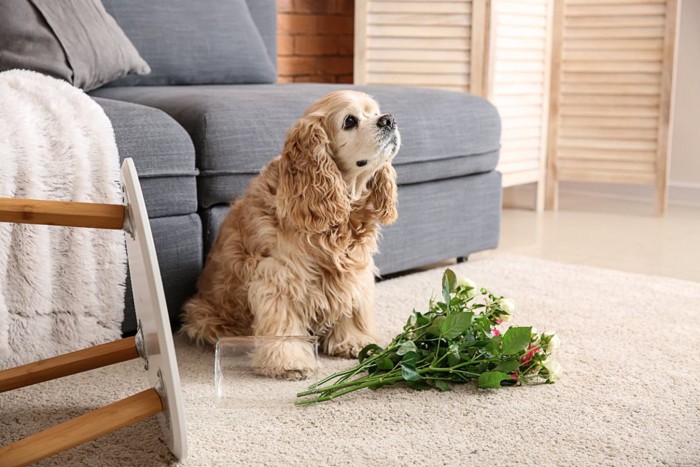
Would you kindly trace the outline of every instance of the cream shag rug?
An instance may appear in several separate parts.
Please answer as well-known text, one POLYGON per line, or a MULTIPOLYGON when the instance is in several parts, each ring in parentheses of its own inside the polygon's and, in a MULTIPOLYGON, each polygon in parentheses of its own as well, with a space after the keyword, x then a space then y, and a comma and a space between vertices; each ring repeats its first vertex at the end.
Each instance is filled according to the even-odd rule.
MULTIPOLYGON (((413 391, 398 387, 356 392, 328 403, 302 408, 293 407, 294 394, 308 383, 263 380, 258 386, 240 386, 241 402, 217 411, 213 405, 213 350, 197 350, 180 338, 176 340, 189 433, 189 457, 182 463, 189 466, 232 465, 629 465, 698 465, 700 461, 700 305, 700 283, 689 282, 501 255, 452 267, 496 293, 515 299, 518 306, 514 323, 558 331, 562 341, 560 360, 564 368, 563 380, 553 385, 482 390, 466 385, 447 393, 413 391)), ((145 389, 139 363, 131 362, 0 395, 0 437, 3 445, 90 409, 145 389)), ((175 462, 160 441, 155 417, 44 461, 44 465, 154 466, 175 462)), ((382 282, 377 287, 378 327, 385 342, 398 332, 413 308, 421 310, 439 286, 442 268, 382 282)), ((323 358, 321 376, 350 365, 353 361, 323 358)))

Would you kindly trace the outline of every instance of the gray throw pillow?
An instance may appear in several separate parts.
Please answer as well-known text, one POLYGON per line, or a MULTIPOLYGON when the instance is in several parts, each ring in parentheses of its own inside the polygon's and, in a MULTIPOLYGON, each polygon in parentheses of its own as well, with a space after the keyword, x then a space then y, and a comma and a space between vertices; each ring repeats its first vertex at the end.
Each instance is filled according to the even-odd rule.
POLYGON ((94 89, 130 73, 145 74, 150 73, 150 68, 116 22, 106 11, 100 0, 31 0, 42 14, 56 35, 66 53, 69 62, 73 70, 73 85, 87 90, 94 89))
POLYGON ((0 71, 17 68, 38 71, 67 81, 74 85, 87 91, 101 86, 108 82, 131 73, 149 73, 150 68, 114 20, 105 10, 100 0, 1 0, 0 5, 0 71))
POLYGON ((72 70, 61 45, 41 14, 28 0, 5 0, 0 2, 0 72, 12 69, 27 69, 50 75, 57 78, 72 81, 72 70))
POLYGON ((235 84, 252 83, 272 83, 276 81, 276 70, 270 59, 259 31, 244 0, 103 0, 106 9, 116 20, 152 68, 152 73, 147 76, 128 76, 111 84, 115 86, 142 85, 235 84))

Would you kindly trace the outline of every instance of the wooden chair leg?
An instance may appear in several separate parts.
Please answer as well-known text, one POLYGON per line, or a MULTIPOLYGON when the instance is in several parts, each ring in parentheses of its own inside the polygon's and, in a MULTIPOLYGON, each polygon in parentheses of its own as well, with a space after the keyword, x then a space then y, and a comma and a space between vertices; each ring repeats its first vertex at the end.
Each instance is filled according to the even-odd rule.
POLYGON ((0 393, 22 387, 101 367, 137 358, 139 356, 136 346, 134 337, 130 337, 119 340, 32 363, 9 369, 0 372, 0 393))
POLYGON ((8 199, 0 198, 0 222, 8 222, 24 224, 37 224, 122 230, 127 208, 123 205, 86 203, 24 199, 8 199))
POLYGON ((163 411, 163 402, 155 389, 151 388, 134 395, 54 426, 48 429, 25 438, 11 445, 0 448, 0 464, 6 467, 24 466, 97 438, 123 427, 132 424, 163 411))

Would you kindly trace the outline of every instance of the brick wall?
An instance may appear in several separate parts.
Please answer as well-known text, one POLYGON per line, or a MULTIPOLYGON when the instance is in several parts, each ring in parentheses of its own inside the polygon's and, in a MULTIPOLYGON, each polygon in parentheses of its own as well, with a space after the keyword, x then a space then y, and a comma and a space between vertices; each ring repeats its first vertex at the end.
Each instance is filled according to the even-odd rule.
POLYGON ((278 20, 278 83, 294 82, 312 82, 353 83, 354 0, 277 0, 278 20))

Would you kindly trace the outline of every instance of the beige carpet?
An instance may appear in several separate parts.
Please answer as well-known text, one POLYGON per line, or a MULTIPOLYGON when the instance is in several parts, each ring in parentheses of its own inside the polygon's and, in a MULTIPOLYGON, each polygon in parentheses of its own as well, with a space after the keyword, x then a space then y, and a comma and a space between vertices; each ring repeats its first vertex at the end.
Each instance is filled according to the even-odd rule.
MULTIPOLYGON (((307 384, 264 380, 257 387, 241 386, 241 400, 251 400, 251 393, 260 400, 246 408, 234 403, 219 411, 213 407, 213 351, 198 351, 181 340, 177 341, 189 432, 189 455, 184 466, 234 465, 638 465, 700 465, 700 295, 698 283, 588 268, 516 257, 493 257, 453 267, 476 282, 518 302, 515 324, 531 324, 543 330, 558 330, 562 341, 560 360, 564 368, 563 380, 554 385, 481 391, 467 385, 448 393, 416 392, 398 387, 358 392, 329 403, 303 408, 293 407, 294 393, 307 384)), ((4 445, 31 432, 145 388, 138 364, 127 363, 0 396, 0 440, 4 445)), ((159 430, 154 418, 47 460, 44 465, 135 466, 163 465, 173 461, 158 439, 159 430)), ((440 269, 389 280, 378 285, 378 323, 384 340, 394 336, 413 307, 421 309, 439 285, 440 269)), ((350 365, 351 361, 323 359, 322 375, 350 365)))

